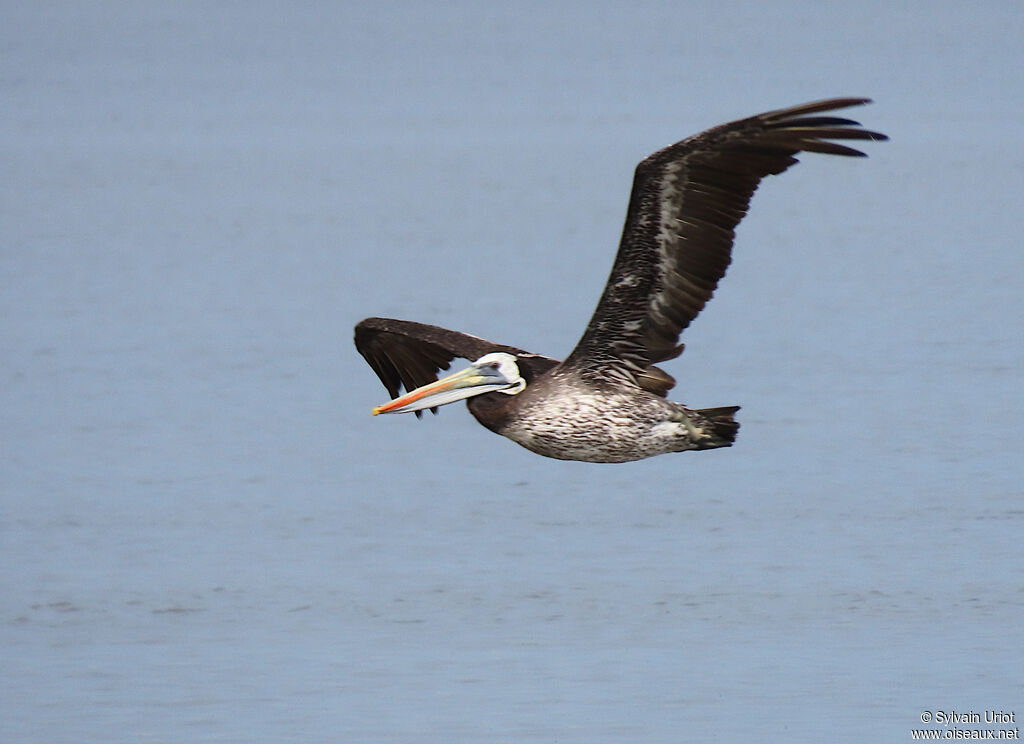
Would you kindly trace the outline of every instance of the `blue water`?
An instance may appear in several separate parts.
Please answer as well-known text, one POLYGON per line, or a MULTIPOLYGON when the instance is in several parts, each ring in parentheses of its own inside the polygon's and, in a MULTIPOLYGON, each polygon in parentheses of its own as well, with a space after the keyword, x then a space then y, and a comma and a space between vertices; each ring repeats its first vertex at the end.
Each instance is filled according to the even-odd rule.
POLYGON ((5 7, 0 72, 0 665, 0 740, 7 742, 466 742, 907 741, 925 711, 1024 711, 1024 430, 1024 271, 1019 234, 1024 175, 1024 7, 1017 2, 829 5, 814 3, 373 3, 52 3, 5 7), (728 119, 830 95, 872 95, 877 103, 850 114, 893 138, 861 162, 815 157, 763 187, 739 233, 734 265, 712 304, 687 333, 673 397, 694 406, 743 405, 736 447, 606 467, 544 460, 484 430, 458 405, 435 417, 369 417, 386 392, 351 346, 351 325, 368 314, 430 321, 559 357, 572 347, 601 291, 616 245, 634 163, 654 149, 728 119))

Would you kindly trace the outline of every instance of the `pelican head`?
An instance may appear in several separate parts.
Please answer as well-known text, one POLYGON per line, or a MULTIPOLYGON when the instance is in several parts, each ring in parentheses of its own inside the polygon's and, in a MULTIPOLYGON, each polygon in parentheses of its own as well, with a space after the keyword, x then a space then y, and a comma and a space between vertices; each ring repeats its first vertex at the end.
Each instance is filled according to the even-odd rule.
POLYGON ((413 390, 373 410, 372 414, 412 412, 444 405, 488 392, 499 392, 509 395, 515 395, 523 390, 527 383, 520 374, 515 355, 503 352, 496 352, 487 354, 473 362, 465 369, 413 390))

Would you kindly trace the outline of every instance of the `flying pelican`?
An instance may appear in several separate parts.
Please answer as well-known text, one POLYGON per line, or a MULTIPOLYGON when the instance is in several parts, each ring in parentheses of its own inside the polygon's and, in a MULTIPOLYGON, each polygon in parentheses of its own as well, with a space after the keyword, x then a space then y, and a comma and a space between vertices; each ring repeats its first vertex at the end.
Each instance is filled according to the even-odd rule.
POLYGON ((593 462, 627 462, 666 453, 732 446, 740 425, 733 418, 739 406, 693 409, 665 399, 676 380, 654 365, 675 358, 683 351, 678 337, 708 302, 730 263, 734 232, 762 178, 782 173, 797 162, 800 151, 863 157, 865 153, 832 140, 887 140, 886 135, 862 129, 850 119, 820 113, 871 102, 864 98, 838 98, 772 111, 715 127, 652 154, 637 165, 620 246, 606 286, 588 326, 573 351, 562 361, 429 324, 370 317, 355 326, 355 345, 388 390, 392 401, 374 409, 372 414, 417 412, 465 399, 469 410, 482 425, 538 454, 557 459, 593 462), (472 361, 466 369, 437 380, 455 356, 472 361))

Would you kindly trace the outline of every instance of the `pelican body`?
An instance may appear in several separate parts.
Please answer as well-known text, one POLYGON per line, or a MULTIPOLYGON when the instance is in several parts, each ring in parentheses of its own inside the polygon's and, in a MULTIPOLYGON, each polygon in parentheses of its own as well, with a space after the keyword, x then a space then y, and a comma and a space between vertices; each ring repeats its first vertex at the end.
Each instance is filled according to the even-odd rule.
POLYGON ((886 140, 884 135, 863 129, 848 119, 819 113, 870 102, 860 97, 816 102, 770 112, 715 127, 654 153, 637 166, 619 250, 604 292, 583 336, 564 362, 433 325, 383 318, 367 318, 355 326, 355 345, 385 386, 393 400, 374 409, 372 413, 417 413, 463 399, 480 424, 538 454, 557 459, 607 463, 637 460, 661 454, 732 446, 740 425, 734 419, 738 406, 692 409, 666 398, 676 381, 656 365, 675 358, 683 351, 678 338, 711 297, 730 262, 735 226, 740 222, 761 179, 787 170, 801 151, 864 157, 862 152, 834 140, 886 140), (469 367, 437 380, 456 356, 470 361, 469 367))

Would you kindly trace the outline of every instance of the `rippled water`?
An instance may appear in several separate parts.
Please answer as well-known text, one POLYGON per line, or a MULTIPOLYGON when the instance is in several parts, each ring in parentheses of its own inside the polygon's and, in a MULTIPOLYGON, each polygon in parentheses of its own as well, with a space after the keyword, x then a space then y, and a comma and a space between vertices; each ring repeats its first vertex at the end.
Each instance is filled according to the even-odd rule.
POLYGON ((880 3, 835 11, 809 4, 644 3, 611 10, 578 3, 373 7, 104 3, 24 5, 4 23, 0 336, 0 587, 0 737, 6 742, 157 741, 675 742, 685 740, 906 741, 926 710, 1013 710, 1024 699, 1021 430, 1024 329, 1016 195, 1024 188, 1020 115, 1022 12, 1014 5, 931 4, 929 15, 880 3), (688 334, 675 397, 695 406, 743 405, 736 447, 608 467, 543 460, 481 429, 459 405, 427 418, 368 416, 385 392, 350 345, 350 326, 364 315, 391 315, 447 325, 556 356, 568 351, 590 314, 611 263, 634 162, 672 140, 733 117, 824 96, 866 94, 879 101, 854 116, 893 137, 859 162, 813 158, 763 188, 741 230, 734 266, 713 303, 688 334))

